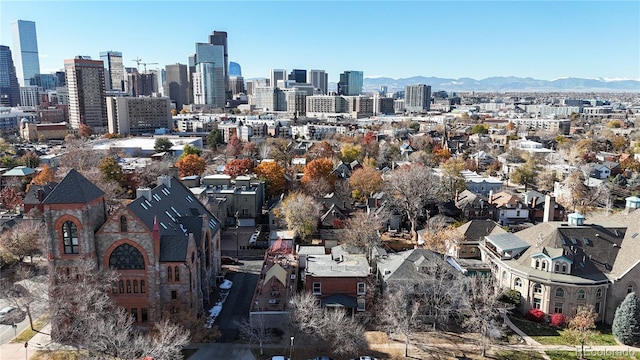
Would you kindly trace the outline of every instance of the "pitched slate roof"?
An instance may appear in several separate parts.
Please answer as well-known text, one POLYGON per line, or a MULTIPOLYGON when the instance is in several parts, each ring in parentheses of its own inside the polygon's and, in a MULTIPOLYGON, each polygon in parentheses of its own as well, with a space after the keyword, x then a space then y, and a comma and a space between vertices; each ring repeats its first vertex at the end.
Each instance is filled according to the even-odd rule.
POLYGON ((485 236, 492 235, 503 234, 507 232, 499 226, 495 221, 488 219, 486 220, 471 220, 457 228, 457 231, 463 234, 466 241, 481 241, 485 236))
POLYGON ((196 244, 200 247, 203 224, 203 214, 209 219, 207 225, 213 234, 220 229, 220 224, 213 214, 209 212, 193 193, 176 178, 166 176, 159 178, 159 185, 152 189, 144 189, 149 197, 142 195, 127 205, 128 209, 134 213, 149 229, 153 228, 154 218, 158 220, 160 236, 160 262, 175 261, 185 261, 189 235, 193 234, 196 244))
POLYGON ((75 169, 71 169, 65 177, 49 194, 42 202, 44 204, 75 204, 88 203, 106 194, 103 191, 87 179, 75 169))
POLYGON ((423 279, 425 275, 419 271, 420 265, 424 262, 432 262, 442 255, 440 255, 427 249, 414 249, 392 254, 388 254, 387 258, 379 259, 377 264, 378 270, 382 275, 384 281, 411 281, 423 279))
POLYGON ((42 200, 44 200, 55 187, 59 183, 55 182, 50 182, 43 185, 38 185, 34 184, 30 185, 28 190, 23 200, 23 204, 39 204, 41 200, 38 199, 38 190, 43 190, 42 196, 43 196, 42 200))

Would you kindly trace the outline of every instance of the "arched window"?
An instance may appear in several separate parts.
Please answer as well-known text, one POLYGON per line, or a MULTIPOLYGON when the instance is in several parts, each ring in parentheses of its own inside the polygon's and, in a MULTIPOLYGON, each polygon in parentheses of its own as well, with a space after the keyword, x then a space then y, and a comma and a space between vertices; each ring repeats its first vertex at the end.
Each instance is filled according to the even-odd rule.
POLYGON ((119 291, 120 293, 124 293, 125 289, 124 291, 124 282, 123 280, 119 280, 119 291))
POLYGON ((113 282, 112 285, 112 292, 113 294, 117 294, 118 293, 117 282, 113 282))
POLYGON ((539 284, 535 284, 533 289, 534 291, 534 293, 542 293, 542 286, 539 284))
POLYGON ((132 289, 131 286, 131 282, 130 280, 126 280, 126 289, 127 293, 131 293, 132 289))
POLYGON ((586 293, 583 289, 579 289, 581 290, 578 290, 577 295, 577 299, 580 300, 584 300, 586 297, 586 293))
POLYGON ((635 284, 631 283, 629 285, 628 283, 627 290, 627 294, 632 293, 630 292, 634 292, 634 285, 635 284))
POLYGON ((602 296, 602 290, 600 287, 598 290, 597 288, 596 294, 596 298, 601 298, 602 296))
POLYGON ((140 283, 140 287, 141 293, 146 293, 145 282, 145 280, 141 280, 140 283))
POLYGON ((535 267, 537 270, 540 266, 540 260, 538 259, 536 259, 535 263, 535 267))
POLYGON ((503 271, 502 276, 502 280, 503 284, 508 285, 508 276, 506 271, 503 271))
POLYGON ((138 280, 133 280, 133 291, 134 293, 138 293, 139 291, 138 284, 138 280))
POLYGON ((179 267, 177 266, 175 266, 174 271, 174 279, 176 282, 180 281, 180 276, 179 267))
POLYGON ((124 215, 120 217, 120 232, 127 232, 127 219, 124 215))
POLYGON ((79 254, 79 245, 78 241, 77 228, 76 224, 71 221, 65 221, 62 226, 62 231, 64 247, 64 254, 79 254))
POLYGON ((517 287, 521 287, 522 285, 522 280, 520 278, 516 278, 514 282, 514 285, 517 287))
POLYGON ((115 248, 112 252, 109 259, 109 267, 115 269, 122 270, 145 269, 145 263, 144 258, 142 254, 138 249, 131 245, 125 243, 115 248))
POLYGON ((542 261, 542 265, 541 263, 542 270, 546 270, 546 266, 547 262, 546 261, 542 261))
POLYGON ((173 267, 169 266, 167 268, 167 279, 168 281, 172 281, 173 279, 172 272, 172 268, 173 267))
POLYGON ((565 296, 565 292, 563 288, 558 288, 557 287, 555 296, 561 298, 563 298, 565 296))
POLYGON ((555 265, 555 272, 560 272, 560 266, 557 262, 555 265))
POLYGON ((562 265, 562 273, 567 273, 567 266, 564 262, 562 265))

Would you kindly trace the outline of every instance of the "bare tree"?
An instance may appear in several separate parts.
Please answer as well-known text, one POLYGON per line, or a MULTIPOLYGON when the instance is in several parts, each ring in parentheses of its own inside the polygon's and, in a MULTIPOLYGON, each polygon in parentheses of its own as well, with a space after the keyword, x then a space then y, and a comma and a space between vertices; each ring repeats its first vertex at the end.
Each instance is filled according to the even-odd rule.
POLYGON ((606 205, 610 197, 611 188, 609 183, 604 183, 596 187, 589 187, 586 183, 586 178, 583 172, 579 170, 575 170, 569 174, 563 183, 564 190, 558 198, 558 202, 571 211, 578 211, 585 215, 591 212, 599 206, 606 205))
POLYGON ((427 320, 431 319, 434 332, 439 324, 449 324, 450 315, 462 308, 463 300, 464 279, 458 271, 454 270, 440 255, 435 255, 430 261, 422 263, 420 273, 424 275, 415 287, 417 293, 423 299, 424 309, 422 312, 427 320))
POLYGON ((417 235, 416 230, 419 219, 426 216, 428 222, 429 215, 428 206, 435 203, 441 199, 443 194, 440 181, 430 168, 417 164, 409 166, 404 166, 390 173, 385 179, 390 205, 403 213, 407 218, 411 225, 411 232, 417 242, 417 235))
POLYGON ((405 340, 405 346, 404 357, 408 356, 408 350, 411 338, 420 323, 419 321, 420 309, 422 305, 409 283, 405 284, 399 284, 387 290, 384 296, 382 310, 379 314, 380 319, 384 325, 386 325, 389 332, 401 334, 405 340))
POLYGON ((346 223, 340 238, 341 243, 351 244, 363 250, 368 259, 370 260, 373 248, 382 244, 379 231, 387 219, 388 217, 385 212, 376 213, 374 212, 367 213, 359 212, 353 215, 346 223))
POLYGON ((32 262, 34 255, 41 254, 45 244, 45 241, 43 237, 44 232, 44 223, 39 219, 30 220, 24 219, 2 236, 0 241, 3 247, 21 261, 23 261, 25 257, 29 256, 32 262))
POLYGON ((29 320, 31 329, 35 330, 33 323, 33 313, 37 311, 44 310, 47 306, 48 302, 47 293, 47 282, 46 275, 39 275, 35 270, 24 267, 18 270, 16 274, 16 282, 8 285, 2 289, 3 296, 14 306, 21 311, 25 313, 29 320))
POLYGON ((495 283, 494 276, 474 276, 466 278, 464 302, 461 310, 465 317, 463 323, 463 327, 473 332, 480 333, 479 344, 482 350, 482 356, 486 356, 486 350, 491 339, 502 337, 503 333, 500 317, 513 307, 512 306, 500 301, 502 293, 495 283))
POLYGON ((285 198, 281 203, 280 207, 276 213, 277 216, 285 221, 288 227, 304 238, 311 234, 317 229, 320 207, 318 203, 310 196, 300 193, 292 193, 285 198))
POLYGON ((235 324, 243 336, 248 339, 250 343, 259 343, 260 355, 264 355, 263 345, 266 344, 272 343, 278 339, 273 332, 267 326, 264 315, 258 315, 253 317, 249 320, 245 319, 242 321, 235 321, 235 324))
POLYGON ((330 342, 335 353, 341 355, 355 352, 364 345, 364 328, 354 317, 348 316, 345 310, 321 308, 317 297, 309 293, 305 292, 293 297, 290 301, 290 319, 294 328, 314 337, 330 342))

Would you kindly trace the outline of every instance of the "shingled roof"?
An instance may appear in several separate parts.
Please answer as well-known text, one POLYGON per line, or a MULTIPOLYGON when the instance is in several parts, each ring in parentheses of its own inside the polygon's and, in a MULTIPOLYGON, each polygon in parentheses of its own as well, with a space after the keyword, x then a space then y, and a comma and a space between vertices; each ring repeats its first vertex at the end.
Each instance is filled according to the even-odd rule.
POLYGON ((88 203, 106 194, 103 191, 87 179, 75 169, 71 169, 65 177, 49 194, 42 202, 44 204, 77 204, 88 203))

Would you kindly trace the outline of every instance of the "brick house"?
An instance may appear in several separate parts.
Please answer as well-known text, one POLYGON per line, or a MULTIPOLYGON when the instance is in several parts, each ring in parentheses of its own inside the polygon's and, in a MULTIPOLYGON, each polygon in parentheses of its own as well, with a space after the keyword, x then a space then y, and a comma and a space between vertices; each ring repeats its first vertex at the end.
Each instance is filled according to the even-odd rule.
POLYGON ((159 177, 157 186, 152 189, 139 189, 135 200, 108 213, 104 192, 73 169, 65 177, 42 201, 47 228, 50 273, 73 269, 81 261, 88 259, 95 260, 95 267, 115 269, 120 277, 118 283, 113 285, 111 296, 117 305, 126 309, 134 318, 138 326, 149 326, 161 319, 164 313, 181 310, 188 316, 194 318, 203 313, 211 303, 210 295, 216 286, 216 278, 220 270, 220 239, 219 222, 191 193, 178 179, 166 176, 159 177))

